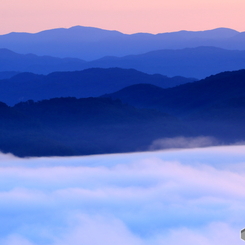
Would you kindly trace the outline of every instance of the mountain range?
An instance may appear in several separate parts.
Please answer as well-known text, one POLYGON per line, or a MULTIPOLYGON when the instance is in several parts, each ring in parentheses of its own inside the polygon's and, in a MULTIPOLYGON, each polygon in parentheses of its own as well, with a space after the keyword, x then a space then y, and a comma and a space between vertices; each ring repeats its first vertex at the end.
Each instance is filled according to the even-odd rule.
POLYGON ((15 71, 16 72, 31 72, 39 74, 48 74, 55 71, 71 71, 80 70, 84 67, 81 66, 86 62, 82 60, 74 58, 59 58, 48 56, 39 56, 31 53, 25 54, 19 54, 5 48, 0 48, 0 75, 4 78, 10 78, 12 73, 6 74, 6 71, 11 72, 15 71))
POLYGON ((240 71, 225 72, 208 77, 202 80, 177 86, 173 88, 163 89, 153 85, 141 84, 129 86, 115 93, 105 95, 102 97, 108 97, 112 99, 119 99, 123 102, 137 107, 138 108, 145 108, 158 110, 176 117, 184 122, 188 122, 188 125, 192 127, 192 132, 195 132, 201 135, 211 135, 220 138, 244 140, 245 134, 244 124, 245 120, 245 70, 238 70, 240 71))
POLYGON ((102 94, 115 92, 127 86, 140 83, 146 83, 155 85, 164 88, 173 87, 182 84, 195 81, 195 79, 190 79, 182 77, 176 77, 170 78, 159 74, 151 75, 137 71, 133 69, 110 68, 106 69, 102 68, 91 68, 80 71, 68 72, 56 72, 45 75, 41 75, 30 73, 20 73, 8 79, 0 80, 0 101, 7 103, 10 106, 22 101, 26 101, 31 99, 35 101, 59 97, 75 97, 79 98, 86 97, 94 97, 102 95, 102 94))
POLYGON ((111 94, 104 95, 103 97, 108 97, 114 99, 119 99, 123 102, 140 108, 148 108, 155 109, 183 118, 200 118, 204 115, 204 111, 214 111, 214 108, 223 105, 227 105, 229 101, 234 101, 239 98, 245 98, 245 69, 231 72, 223 72, 206 78, 202 80, 180 85, 172 88, 165 89, 149 84, 138 84, 130 86, 111 94))
POLYGON ((239 70, 245 68, 245 51, 232 50, 228 50, 212 47, 199 47, 195 48, 189 48, 174 50, 158 50, 138 55, 130 55, 122 57, 106 57, 96 60, 88 62, 74 58, 58 58, 47 56, 39 56, 32 54, 18 54, 12 51, 5 49, 0 49, 0 78, 9 78, 17 72, 30 72, 40 74, 48 74, 57 71, 77 71, 90 68, 108 68, 117 67, 129 69, 132 68, 145 73, 152 74, 160 74, 171 77, 177 76, 190 77, 200 79, 225 71, 239 70))
POLYGON ((76 26, 68 29, 61 28, 33 34, 27 33, 12 33, 0 36, 0 151, 9 152, 22 157, 28 156, 81 155, 141 151, 150 150, 152 143, 162 139, 180 137, 211 137, 218 144, 232 144, 245 141, 245 33, 225 28, 196 32, 184 31, 158 34, 140 33, 129 35, 114 31, 109 31, 96 28, 76 26))
POLYGON ((152 142, 160 139, 180 137, 213 137, 218 144, 232 144, 243 141, 245 137, 244 123, 245 119, 245 70, 230 72, 224 72, 202 80, 164 89, 151 84, 137 84, 127 87, 112 94, 108 94, 97 98, 83 98, 79 99, 74 97, 56 98, 35 102, 31 100, 19 103, 13 106, 9 106, 2 102, 0 104, 0 150, 20 156, 81 155, 141 151, 149 150, 152 142))
POLYGON ((227 49, 245 50, 245 32, 238 32, 234 30, 226 28, 220 28, 212 30, 192 32, 194 31, 181 31, 177 32, 153 34, 147 33, 124 34, 120 32, 105 30, 97 28, 80 26, 75 26, 67 29, 62 28, 47 30, 37 33, 11 33, 0 36, 0 47, 9 49, 22 54, 32 53, 38 55, 45 55, 63 58, 69 57, 78 58, 89 61, 101 58, 105 56, 116 56, 120 57, 135 54, 140 54, 155 50, 166 49, 179 49, 203 46, 212 46, 227 49))
POLYGON ((175 76, 193 77, 199 79, 225 71, 231 71, 245 68, 245 51, 232 50, 228 50, 212 47, 198 47, 196 48, 188 48, 173 50, 157 50, 138 55, 131 55, 123 57, 105 57, 101 59, 83 64, 83 67, 101 67, 106 68, 110 67, 131 68, 147 73, 152 74, 159 73, 170 77, 175 76))

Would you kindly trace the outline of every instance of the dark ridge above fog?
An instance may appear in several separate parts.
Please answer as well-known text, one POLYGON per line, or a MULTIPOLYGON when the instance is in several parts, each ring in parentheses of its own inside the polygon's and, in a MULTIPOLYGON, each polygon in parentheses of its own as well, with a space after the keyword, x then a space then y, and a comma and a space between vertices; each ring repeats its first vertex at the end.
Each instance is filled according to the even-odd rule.
POLYGON ((57 156, 99 154, 109 153, 128 152, 147 149, 149 143, 161 135, 169 136, 170 137, 182 132, 178 127, 178 120, 170 115, 153 110, 138 109, 131 106, 122 104, 120 101, 106 98, 88 98, 78 99, 70 97, 68 98, 54 98, 37 102, 29 101, 20 103, 12 107, 7 106, 6 104, 0 103, 1 122, 0 127, 0 150, 3 152, 10 152, 20 157, 31 156, 57 156))
MULTIPOLYGON (((56 156, 79 155, 100 154, 126 152, 143 151, 149 150, 149 146, 155 141, 161 139, 181 137, 206 137, 214 139, 213 144, 234 144, 245 140, 245 130, 244 126, 245 116, 245 70, 231 72, 224 72, 205 79, 171 88, 163 89, 151 84, 137 84, 123 89, 113 94, 107 96, 111 98, 82 98, 78 99, 73 97, 54 98, 35 102, 31 100, 19 103, 14 106, 8 106, 0 101, 1 122, 0 127, 0 151, 9 152, 19 156, 56 156)), ((36 75, 29 73, 29 78, 36 75)), ((16 76, 23 76, 23 73, 16 76)))
MULTIPOLYGON (((54 98, 37 101, 29 100, 9 106, 0 101, 0 113, 1 117, 0 130, 0 152, 9 152, 21 157, 32 156, 65 156, 144 151, 148 150, 152 143, 160 139, 183 137, 191 138, 196 137, 207 137, 212 140, 213 144, 234 144, 245 140, 245 70, 226 72, 208 77, 202 80, 180 85, 172 88, 161 88, 152 84, 135 84, 122 89, 117 92, 97 98, 76 98, 72 97, 54 98)), ((67 80, 77 73, 71 72, 65 73, 52 73, 47 76, 28 73, 21 73, 8 80, 1 80, 8 84, 10 80, 17 79, 19 84, 41 84, 43 78, 50 77, 59 84, 55 91, 62 91, 60 85, 60 74, 67 80)), ((97 79, 104 74, 111 76, 111 69, 90 69, 82 72, 89 76, 90 72, 94 75, 97 70, 97 79)), ((132 69, 125 71, 117 68, 116 70, 122 78, 122 72, 128 80, 130 73, 140 73, 132 69)), ((17 83, 10 87, 15 87, 17 94, 21 91, 17 83)), ((23 91, 31 92, 33 88, 27 86, 23 91)), ((8 91, 1 88, 2 96, 8 91)), ((51 85, 46 81, 46 85, 52 89, 51 85)))
POLYGON ((3 35, 0 35, 0 47, 10 49, 16 52, 24 54, 31 53, 38 55, 48 55, 62 58, 69 57, 79 58, 89 61, 101 58, 105 56, 116 56, 120 57, 133 54, 139 54, 160 49, 180 49, 188 47, 209 46, 213 46, 228 49, 232 49, 245 50, 245 34, 228 28, 219 28, 211 30, 201 31, 185 31, 162 33, 156 34, 144 33, 126 34, 116 31, 104 30, 99 28, 79 26, 75 26, 70 28, 60 28, 42 31, 37 33, 18 33, 16 32, 3 35))

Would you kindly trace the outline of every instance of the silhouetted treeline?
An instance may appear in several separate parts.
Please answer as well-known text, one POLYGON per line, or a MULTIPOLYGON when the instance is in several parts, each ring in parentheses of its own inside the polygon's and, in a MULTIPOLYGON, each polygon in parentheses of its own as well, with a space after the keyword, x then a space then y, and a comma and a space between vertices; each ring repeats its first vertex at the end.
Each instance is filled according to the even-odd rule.
POLYGON ((178 120, 174 117, 154 110, 138 109, 131 106, 122 104, 119 100, 113 100, 105 98, 93 98, 79 99, 71 98, 58 98, 37 102, 29 101, 20 103, 12 107, 2 103, 0 109, 1 120, 0 131, 0 149, 5 152, 10 152, 20 156, 37 156, 60 155, 79 155, 123 152, 127 152, 139 150, 146 150, 153 140, 161 136, 173 137, 180 133, 182 129, 178 125, 178 120))

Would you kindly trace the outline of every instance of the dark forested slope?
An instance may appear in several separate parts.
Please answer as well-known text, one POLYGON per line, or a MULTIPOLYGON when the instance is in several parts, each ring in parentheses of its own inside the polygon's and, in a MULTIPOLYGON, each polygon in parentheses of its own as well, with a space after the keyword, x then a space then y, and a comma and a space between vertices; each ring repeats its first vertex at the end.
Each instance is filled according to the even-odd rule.
POLYGON ((114 93, 105 95, 105 97, 117 98, 126 103, 139 107, 153 108, 179 116, 184 117, 188 115, 206 110, 210 110, 219 104, 228 105, 228 101, 238 98, 241 98, 245 96, 245 70, 238 70, 240 71, 225 72, 208 77, 202 80, 177 86, 173 88, 164 89, 159 87, 147 84, 139 84, 130 86, 114 93))
POLYGON ((0 150, 6 152, 10 152, 20 156, 72 155, 81 155, 107 153, 124 152, 143 150, 147 150, 152 141, 160 137, 172 137, 181 134, 183 129, 179 124, 177 119, 167 114, 152 110, 138 109, 107 98, 89 98, 79 99, 71 98, 58 98, 37 102, 29 101, 20 103, 11 108, 2 102, 0 105, 0 150))

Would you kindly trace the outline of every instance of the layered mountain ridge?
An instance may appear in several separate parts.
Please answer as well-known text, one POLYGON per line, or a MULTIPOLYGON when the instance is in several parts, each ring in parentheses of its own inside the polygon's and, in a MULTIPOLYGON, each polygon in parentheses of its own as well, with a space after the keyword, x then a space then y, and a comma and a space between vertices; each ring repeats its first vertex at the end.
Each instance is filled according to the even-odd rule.
POLYGON ((107 93, 111 93, 131 85, 141 83, 150 83, 164 88, 177 86, 177 85, 194 81, 196 80, 182 77, 176 77, 170 78, 159 74, 151 75, 137 71, 133 69, 110 68, 106 69, 102 68, 91 68, 80 71, 68 72, 54 72, 47 75, 41 75, 30 73, 20 73, 8 79, 0 80, 0 100, 10 105, 13 105, 22 101, 26 101, 31 99, 35 101, 57 97, 75 97, 79 98, 84 97, 95 97, 107 93))
POLYGON ((29 72, 46 75, 52 72, 59 71, 77 71, 90 68, 112 68, 117 67, 127 69, 135 69, 142 72, 150 74, 160 74, 171 77, 178 76, 188 77, 200 79, 225 71, 229 71, 243 69, 245 68, 245 51, 233 50, 229 50, 213 47, 199 47, 195 48, 188 48, 173 50, 157 50, 138 55, 130 55, 122 57, 113 57, 107 56, 100 59, 88 62, 74 58, 58 58, 47 56, 39 56, 31 54, 18 54, 12 51, 5 49, 0 49, 0 78, 2 72, 5 72, 2 76, 4 78, 11 78, 11 73, 7 74, 6 71, 11 72, 29 72))
POLYGON ((180 137, 206 137, 215 139, 216 144, 232 144, 244 141, 245 137, 244 123, 245 119, 245 69, 240 71, 220 73, 202 80, 177 86, 173 88, 164 89, 151 84, 136 84, 109 95, 103 96, 111 98, 83 98, 79 99, 73 97, 48 99, 35 102, 31 100, 19 103, 12 107, 0 102, 0 151, 9 152, 22 157, 27 156, 82 155, 142 151, 149 150, 153 142, 160 139, 180 137))
MULTIPOLYGON (((232 101, 238 100, 244 97, 245 99, 245 69, 231 72, 223 72, 206 78, 202 80, 177 86, 176 87, 164 89, 159 87, 148 84, 139 84, 130 86, 111 94, 104 95, 103 97, 108 97, 114 99, 119 99, 123 102, 140 108, 148 108, 160 110, 179 117, 190 118, 202 118, 205 111, 214 112, 214 109, 222 106, 229 105, 228 100, 235 106, 235 105, 232 101)), ((218 114, 216 114, 216 118, 218 119, 218 114)), ((240 106, 238 102, 236 106, 240 106)), ((241 107, 244 105, 241 102, 241 107)))
POLYGON ((144 33, 126 34, 116 31, 110 31, 92 27, 76 26, 69 28, 62 28, 47 30, 37 33, 11 33, 0 36, 0 47, 9 49, 22 54, 32 53, 38 55, 46 55, 63 58, 70 57, 83 59, 89 61, 101 58, 105 56, 122 56, 145 53, 150 51, 162 49, 180 49, 188 47, 211 46, 228 49, 232 49, 245 50, 245 33, 226 28, 218 28, 213 30, 201 31, 183 31, 168 33, 162 33, 156 34, 144 33))
POLYGON ((142 151, 149 150, 154 143, 166 139, 179 137, 213 139, 216 144, 232 144, 245 141, 245 43, 245 34, 226 28, 197 32, 184 31, 158 34, 140 33, 129 35, 114 31, 110 31, 94 28, 77 26, 67 29, 62 28, 35 33, 12 33, 0 36, 0 126, 0 151, 9 152, 22 157, 29 156, 82 155, 142 151))

